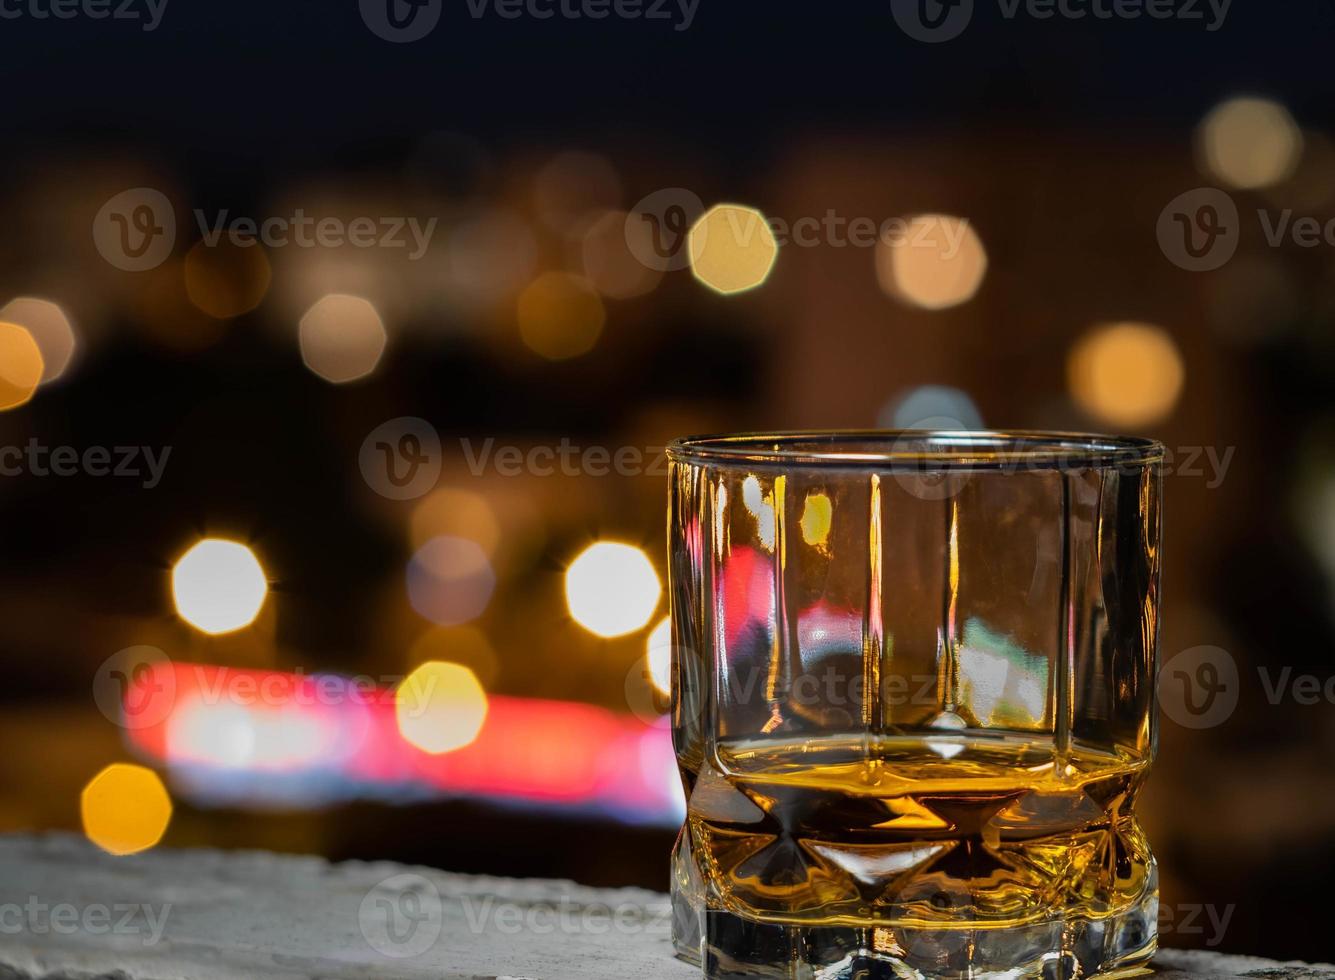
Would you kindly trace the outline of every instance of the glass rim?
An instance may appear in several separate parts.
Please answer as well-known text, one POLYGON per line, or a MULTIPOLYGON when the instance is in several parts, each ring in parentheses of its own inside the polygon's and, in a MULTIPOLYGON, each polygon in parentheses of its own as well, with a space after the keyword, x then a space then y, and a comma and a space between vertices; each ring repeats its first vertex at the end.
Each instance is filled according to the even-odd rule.
POLYGON ((1164 461, 1165 445, 1152 438, 1041 430, 833 429, 827 430, 759 432, 692 436, 674 440, 666 447, 669 460, 697 465, 739 466, 794 465, 833 468, 874 469, 910 468, 920 470, 1002 469, 1016 466, 1038 468, 1106 468, 1118 466, 1142 466, 1164 461))

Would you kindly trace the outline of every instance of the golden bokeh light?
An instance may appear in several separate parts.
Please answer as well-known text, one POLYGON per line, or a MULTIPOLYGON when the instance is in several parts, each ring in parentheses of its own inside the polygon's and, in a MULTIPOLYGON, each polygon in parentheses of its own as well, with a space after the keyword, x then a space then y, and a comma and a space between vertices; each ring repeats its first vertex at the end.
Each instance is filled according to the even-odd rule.
POLYGON ((230 633, 248 626, 255 620, 264 604, 269 588, 265 572, 251 549, 241 543, 215 538, 206 538, 193 546, 175 563, 172 575, 172 592, 177 615, 210 636, 230 633))
POLYGON ((418 666, 399 685, 396 691, 395 708, 398 730, 406 742, 429 754, 440 754, 466 747, 476 739, 486 719, 488 708, 487 694, 475 674, 467 667, 456 663, 433 661, 418 666))
POLYGON ((485 550, 471 538, 449 535, 439 535, 428 540, 416 550, 407 567, 407 587, 410 604, 418 614, 438 625, 451 626, 463 624, 481 615, 489 603, 496 585, 496 578, 485 550))
POLYGON ((734 204, 719 204, 702 215, 688 233, 688 249, 692 271, 696 278, 710 288, 722 294, 735 294, 756 288, 764 283, 772 271, 778 255, 778 244, 765 216, 758 209, 734 204))
POLYGON ((599 293, 609 298, 624 299, 646 294, 658 286, 663 272, 647 266, 637 258, 637 251, 632 249, 630 236, 639 236, 641 241, 634 243, 641 254, 651 248, 652 228, 647 221, 627 221, 628 213, 621 211, 610 211, 603 214, 589 226, 584 235, 581 248, 581 262, 583 274, 599 293))
POLYGON ((1103 423, 1116 427, 1139 428, 1162 421, 1171 413, 1179 398, 1185 379, 1184 365, 1178 347, 1163 329, 1150 324, 1125 322, 1097 326, 1081 338, 1071 350, 1067 364, 1070 393, 1080 407, 1103 423))
POLYGON ((1296 170, 1303 151, 1303 135, 1286 108, 1275 101, 1257 97, 1238 97, 1224 101, 1209 112, 1197 128, 1196 141, 1200 167, 1229 187, 1239 189, 1257 189, 1271 186, 1287 178, 1296 170))
POLYGON ((521 293, 518 302, 518 321, 521 338, 532 351, 550 360, 564 360, 580 356, 593 348, 604 327, 605 311, 600 296, 587 281, 579 277, 563 273, 549 272, 540 276, 521 293))
POLYGON ((832 526, 833 506, 829 496, 824 493, 814 492, 807 495, 799 524, 804 541, 814 547, 822 548, 827 546, 832 526))
POLYGON ((662 619, 654 628, 649 635, 646 646, 646 655, 649 677, 654 686, 660 693, 671 696, 671 665, 672 637, 671 620, 670 616, 662 619))
POLYGON ((140 277, 139 288, 132 300, 136 324, 155 342, 176 350, 193 351, 205 348, 219 340, 227 330, 227 322, 205 314, 188 297, 185 286, 184 259, 172 258, 157 268, 136 274, 140 277))
POLYGON ((662 591, 661 580, 643 549, 619 542, 603 541, 589 546, 570 565, 565 574, 565 592, 568 609, 576 622, 599 637, 612 638, 639 630, 648 623, 658 605, 662 591))
POLYGON ((0 411, 16 408, 28 402, 32 397, 43 378, 45 368, 41 351, 38 344, 30 332, 23 326, 8 322, 0 322, 0 411))
POLYGON ((173 809, 169 794, 157 773, 142 766, 118 763, 105 767, 87 783, 82 792, 80 801, 83 830, 88 839, 106 852, 115 855, 128 855, 146 850, 156 845, 163 837, 171 820, 173 809))
POLYGON ((943 214, 926 214, 910 217, 902 233, 878 241, 876 251, 876 268, 878 280, 884 292, 906 304, 929 310, 941 310, 962 304, 973 298, 984 280, 988 265, 986 250, 972 224, 965 219, 943 214))
POLYGON ((57 304, 48 300, 26 296, 13 299, 0 310, 0 322, 15 324, 26 329, 39 348, 44 367, 40 383, 47 383, 60 377, 68 366, 77 346, 76 334, 69 318, 57 304))
POLYGON ((202 241, 195 244, 186 255, 183 270, 186 292, 192 304, 201 311, 216 319, 223 320, 237 317, 258 307, 268 292, 272 279, 272 271, 263 247, 259 243, 243 246, 224 239, 212 245, 202 241))
POLYGON ((432 661, 443 661, 460 664, 472 670, 484 687, 489 687, 497 680, 500 670, 499 658, 487 636, 481 629, 472 625, 433 626, 416 639, 409 650, 409 662, 416 664, 432 661))
POLYGON ((495 513, 487 498, 476 492, 454 487, 445 487, 433 491, 419 501, 413 510, 410 521, 410 538, 413 548, 419 548, 432 538, 442 535, 466 537, 476 542, 489 556, 494 553, 501 537, 500 527, 495 513))
POLYGON ((376 369, 387 344, 387 334, 379 313, 367 299, 351 295, 335 293, 323 297, 308 310, 299 322, 299 342, 303 361, 312 372, 331 383, 340 384, 366 377, 376 369))

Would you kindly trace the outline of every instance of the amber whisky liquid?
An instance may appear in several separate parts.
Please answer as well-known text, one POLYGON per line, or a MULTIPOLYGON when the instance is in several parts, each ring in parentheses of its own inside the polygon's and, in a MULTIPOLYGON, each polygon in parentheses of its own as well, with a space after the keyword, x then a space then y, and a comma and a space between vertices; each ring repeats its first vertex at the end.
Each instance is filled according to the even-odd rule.
POLYGON ((706 765, 690 798, 689 825, 703 872, 720 907, 757 921, 805 926, 881 926, 881 942, 895 944, 895 929, 994 930, 1037 923, 1103 920, 1153 898, 1153 859, 1132 811, 1148 762, 1035 734, 974 733, 936 736, 823 735, 805 739, 758 739, 719 742, 720 772, 706 765))

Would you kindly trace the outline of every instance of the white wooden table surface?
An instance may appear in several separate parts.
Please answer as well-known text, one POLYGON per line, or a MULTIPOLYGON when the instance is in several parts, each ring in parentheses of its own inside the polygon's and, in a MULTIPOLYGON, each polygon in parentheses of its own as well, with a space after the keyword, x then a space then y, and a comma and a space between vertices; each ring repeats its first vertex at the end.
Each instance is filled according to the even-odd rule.
MULTIPOLYGON (((319 858, 205 850, 159 850, 125 859, 108 856, 75 835, 0 836, 0 980, 255 980, 259 978, 373 978, 377 980, 469 978, 532 978, 536 980, 687 980, 700 974, 671 955, 667 896, 643 890, 598 890, 563 882, 469 876, 386 863, 329 863, 319 858)), ((1166 979, 1246 977, 1274 980, 1335 980, 1335 968, 1205 953, 1162 951, 1154 963, 1166 979)))

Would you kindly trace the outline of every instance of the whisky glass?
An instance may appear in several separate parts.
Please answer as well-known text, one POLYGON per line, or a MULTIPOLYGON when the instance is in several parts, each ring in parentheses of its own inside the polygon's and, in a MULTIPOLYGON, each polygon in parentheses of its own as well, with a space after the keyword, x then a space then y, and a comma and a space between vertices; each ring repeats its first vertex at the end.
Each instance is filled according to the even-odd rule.
POLYGON ((1155 751, 1162 446, 1151 440, 1057 433, 894 431, 760 434, 682 439, 671 445, 669 510, 673 734, 689 811, 671 861, 675 950, 712 978, 1065 978, 1132 972, 1155 951, 1158 901, 1156 864, 1133 809, 1155 751))

